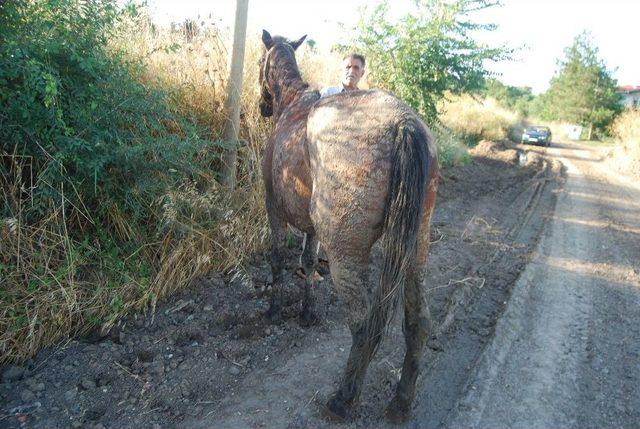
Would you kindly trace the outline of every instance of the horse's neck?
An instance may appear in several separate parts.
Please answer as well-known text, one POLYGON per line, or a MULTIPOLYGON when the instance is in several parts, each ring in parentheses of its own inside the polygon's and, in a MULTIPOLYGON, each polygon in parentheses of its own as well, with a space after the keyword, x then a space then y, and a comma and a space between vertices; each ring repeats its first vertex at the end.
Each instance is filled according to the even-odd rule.
POLYGON ((303 81, 298 72, 285 74, 277 78, 278 86, 278 91, 276 91, 276 96, 274 106, 274 116, 277 120, 283 111, 299 99, 300 96, 308 89, 309 85, 303 81))

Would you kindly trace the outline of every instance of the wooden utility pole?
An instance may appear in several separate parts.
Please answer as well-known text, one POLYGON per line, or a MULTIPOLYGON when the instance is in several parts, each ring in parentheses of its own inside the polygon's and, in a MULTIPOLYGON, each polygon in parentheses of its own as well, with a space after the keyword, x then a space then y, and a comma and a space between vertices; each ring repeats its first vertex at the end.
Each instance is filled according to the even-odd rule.
POLYGON ((248 0, 236 0, 236 9, 234 29, 234 37, 231 61, 230 74, 227 86, 227 91, 224 109, 227 116, 224 129, 223 137, 225 142, 231 146, 223 155, 223 160, 222 183, 233 190, 236 184, 236 168, 238 141, 238 136, 240 117, 240 98, 242 90, 243 69, 246 33, 247 22, 248 0))

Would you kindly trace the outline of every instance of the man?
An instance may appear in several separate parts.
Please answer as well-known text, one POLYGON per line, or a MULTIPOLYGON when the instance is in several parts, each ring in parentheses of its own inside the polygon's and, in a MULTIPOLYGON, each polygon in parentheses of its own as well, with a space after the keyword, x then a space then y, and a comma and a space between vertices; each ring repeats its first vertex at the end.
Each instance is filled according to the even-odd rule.
POLYGON ((340 86, 325 87, 320 91, 321 97, 324 97, 346 91, 357 90, 358 89, 358 83, 364 74, 365 68, 365 57, 359 54, 355 53, 345 57, 343 61, 344 71, 344 77, 340 86))

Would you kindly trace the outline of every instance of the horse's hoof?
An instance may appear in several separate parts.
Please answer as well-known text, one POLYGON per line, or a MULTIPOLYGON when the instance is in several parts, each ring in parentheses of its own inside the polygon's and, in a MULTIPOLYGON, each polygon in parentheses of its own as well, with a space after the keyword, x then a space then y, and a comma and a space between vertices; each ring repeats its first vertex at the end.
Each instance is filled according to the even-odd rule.
POLYGON ((406 421, 410 413, 410 404, 404 404, 399 400, 395 396, 385 410, 385 418, 391 423, 396 424, 400 424, 406 421))
POLYGON ((275 323, 280 321, 282 317, 281 310, 280 308, 275 308, 271 307, 265 314, 265 316, 269 322, 274 323, 275 323))
POLYGON ((319 323, 319 317, 309 310, 303 310, 300 314, 299 318, 299 322, 300 326, 305 327, 309 327, 315 325, 319 323))
POLYGON ((316 269, 320 276, 325 276, 331 273, 330 272, 328 261, 326 260, 319 259, 318 265, 317 265, 316 269))
POLYGON ((349 408, 344 401, 340 400, 337 395, 333 395, 327 402, 324 406, 322 410, 324 416, 329 420, 335 422, 344 422, 347 418, 349 408))

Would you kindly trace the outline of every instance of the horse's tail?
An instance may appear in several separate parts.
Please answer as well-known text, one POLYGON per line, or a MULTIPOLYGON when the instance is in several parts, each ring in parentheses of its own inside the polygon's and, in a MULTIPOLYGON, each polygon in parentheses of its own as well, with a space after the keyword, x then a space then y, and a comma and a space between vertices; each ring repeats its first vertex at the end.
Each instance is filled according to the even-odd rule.
POLYGON ((415 261, 418 244, 418 236, 422 218, 429 171, 429 141, 432 137, 417 118, 406 118, 398 126, 392 157, 390 180, 384 215, 384 227, 382 239, 383 261, 380 283, 374 294, 371 310, 367 322, 366 340, 379 344, 374 338, 384 334, 386 327, 403 297, 404 283, 409 268, 415 261))

